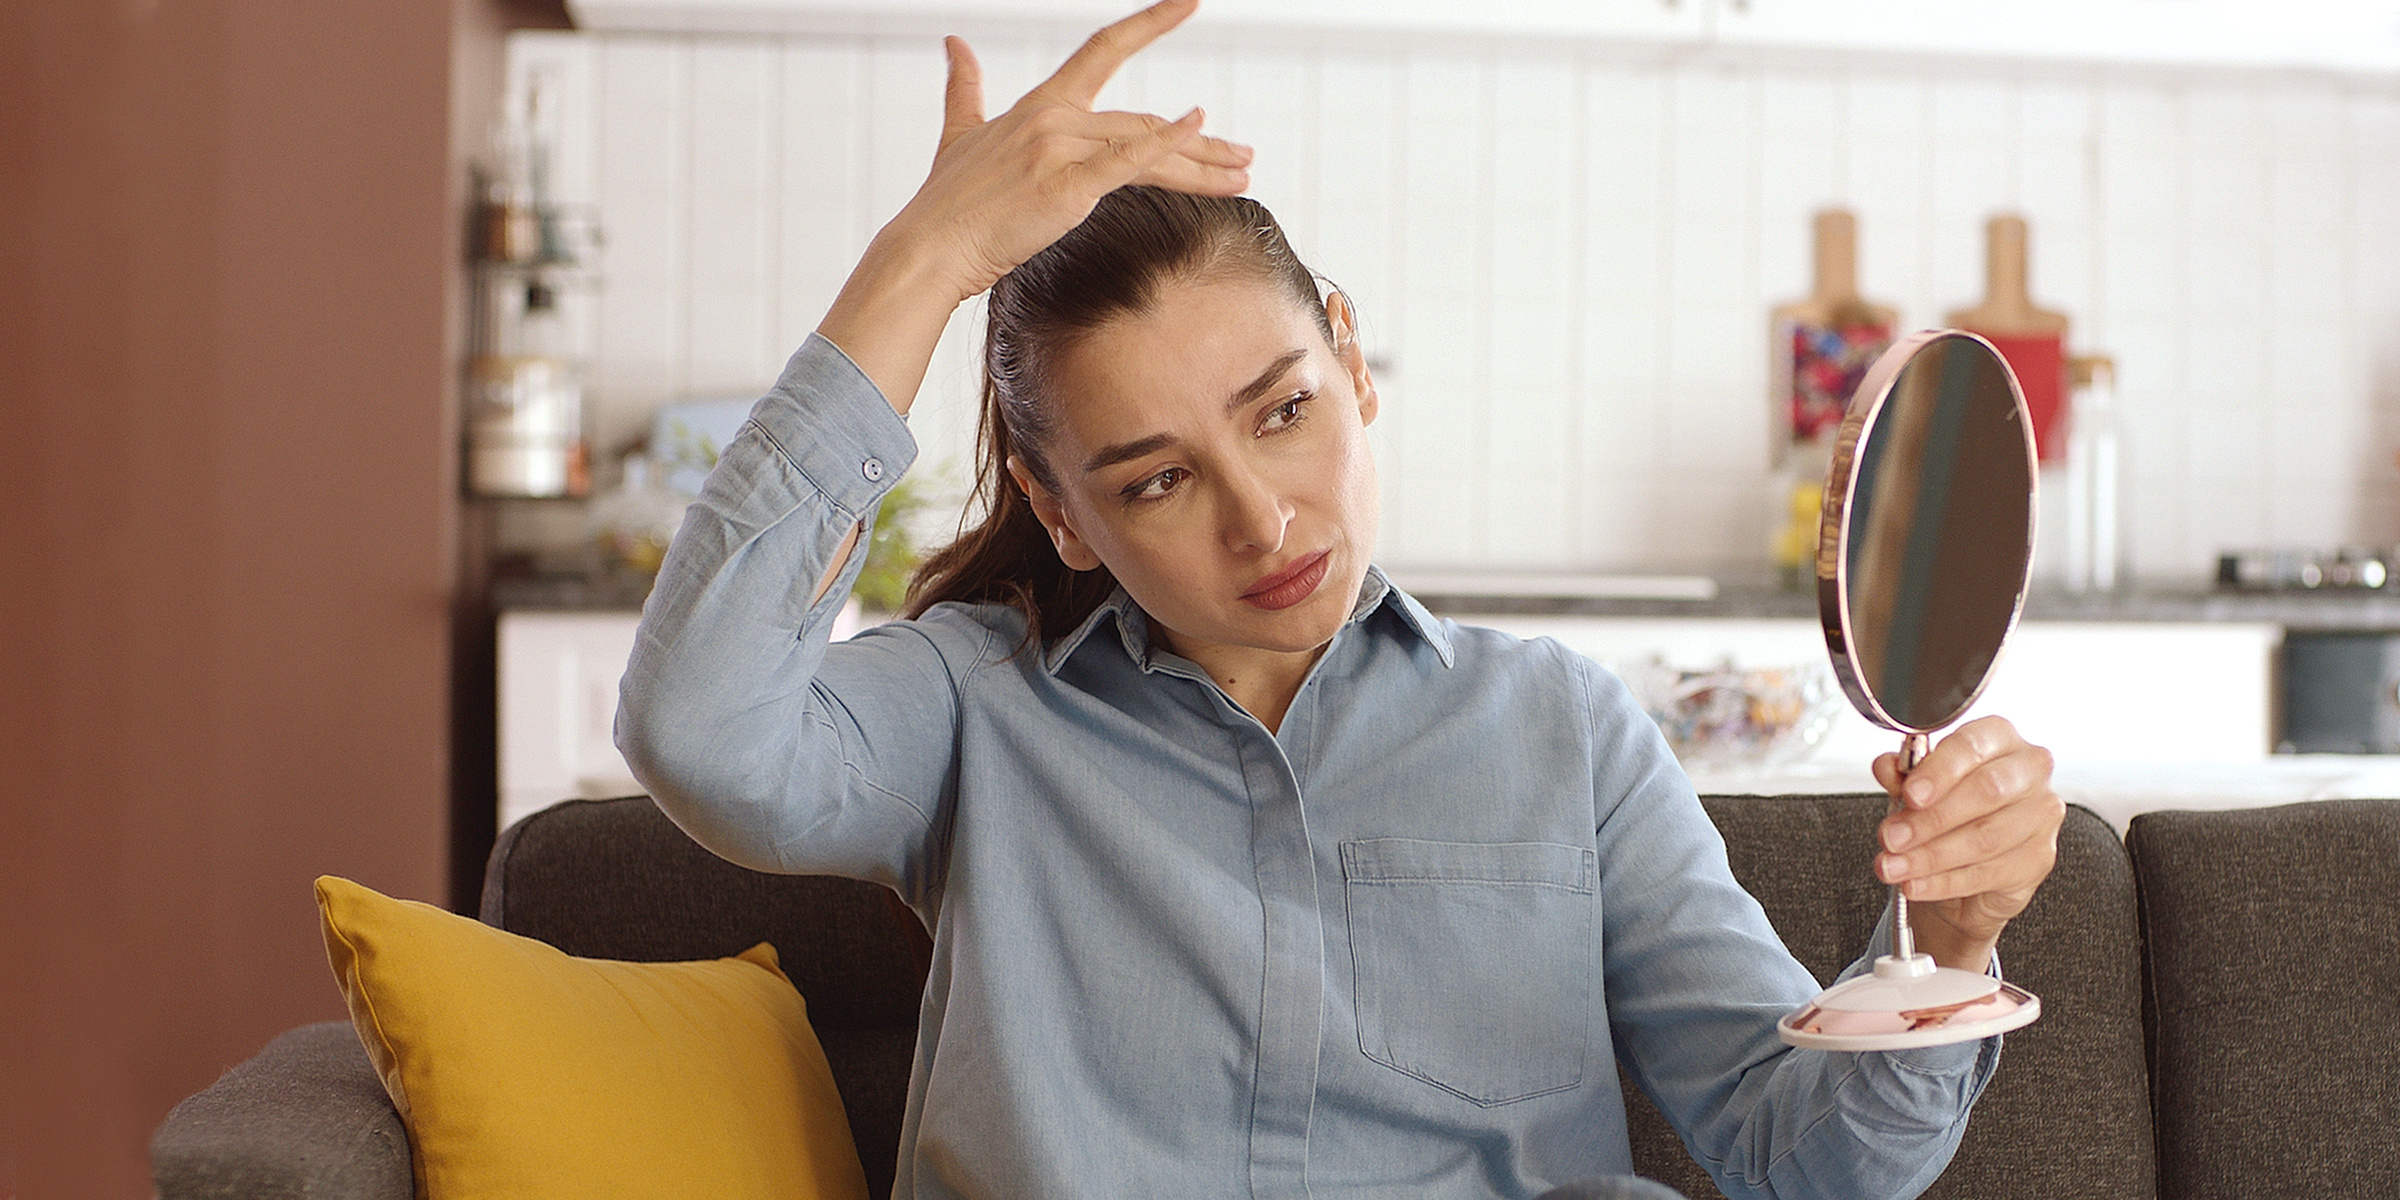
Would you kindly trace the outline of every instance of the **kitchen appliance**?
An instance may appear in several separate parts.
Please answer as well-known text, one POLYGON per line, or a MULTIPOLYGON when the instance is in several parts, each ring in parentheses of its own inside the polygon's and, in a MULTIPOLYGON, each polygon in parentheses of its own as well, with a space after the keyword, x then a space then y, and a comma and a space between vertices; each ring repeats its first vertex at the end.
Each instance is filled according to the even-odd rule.
POLYGON ((2400 754, 2400 633, 2385 631, 2294 631, 2287 633, 2280 655, 2278 686, 2281 730, 2276 742, 2280 753, 2400 754))
POLYGON ((476 356, 471 365, 467 420, 467 483, 473 494, 491 497, 582 497, 589 493, 590 479, 583 396, 554 287, 539 277, 524 280, 510 297, 518 302, 513 312, 502 312, 491 352, 476 356))
POLYGON ((489 497, 581 498, 590 491, 590 465, 584 404, 573 333, 561 301, 562 286, 585 282, 562 210, 551 198, 549 148, 554 141, 556 118, 546 77, 537 72, 494 130, 492 147, 499 168, 487 183, 476 239, 475 306, 469 317, 478 344, 470 366, 466 404, 466 486, 473 495, 489 497))
POLYGON ((2400 581, 2394 581, 2395 568, 2400 568, 2400 549, 2352 546, 2326 551, 2303 549, 2262 549, 2227 551, 2220 555, 2215 581, 2219 589, 2251 591, 2375 591, 2389 588, 2400 589, 2400 581))

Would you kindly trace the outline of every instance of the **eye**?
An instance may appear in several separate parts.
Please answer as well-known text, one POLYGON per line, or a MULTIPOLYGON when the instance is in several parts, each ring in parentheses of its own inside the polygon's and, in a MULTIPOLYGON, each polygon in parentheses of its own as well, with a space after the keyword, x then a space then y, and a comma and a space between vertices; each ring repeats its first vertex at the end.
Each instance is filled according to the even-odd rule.
POLYGON ((1180 467, 1170 467, 1157 473, 1138 480, 1123 490, 1121 496, 1129 503, 1161 500, 1172 494, 1189 476, 1189 471, 1180 467))
POLYGON ((1305 407, 1314 397, 1313 392, 1297 392, 1268 412, 1260 427, 1261 435, 1277 433, 1296 425, 1305 419, 1305 407))

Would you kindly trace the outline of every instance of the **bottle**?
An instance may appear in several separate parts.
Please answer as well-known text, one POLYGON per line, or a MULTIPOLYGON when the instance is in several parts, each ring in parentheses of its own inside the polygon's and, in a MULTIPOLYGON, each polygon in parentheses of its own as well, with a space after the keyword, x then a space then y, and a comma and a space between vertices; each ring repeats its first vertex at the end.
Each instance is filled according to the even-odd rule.
POLYGON ((2068 363, 2072 400, 2065 410, 2065 467, 2063 507, 2066 522, 2064 585, 2070 593, 2111 593, 2128 580, 2120 505, 2122 468, 2115 403, 2115 367, 2110 357, 2094 355, 2074 357, 2068 363))
POLYGON ((1805 441, 1794 444, 1784 461, 1770 476, 1771 546, 1778 582, 1786 590, 1803 591, 1813 587, 1825 482, 1830 464, 1830 450, 1823 441, 1805 441))

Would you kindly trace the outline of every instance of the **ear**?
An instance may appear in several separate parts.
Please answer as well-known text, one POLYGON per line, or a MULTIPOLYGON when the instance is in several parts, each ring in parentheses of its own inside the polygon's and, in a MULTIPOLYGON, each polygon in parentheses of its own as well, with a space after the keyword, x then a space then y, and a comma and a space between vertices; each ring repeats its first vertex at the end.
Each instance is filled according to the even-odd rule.
POLYGON ((1371 372, 1365 360, 1354 308, 1343 293, 1333 290, 1326 297, 1326 312, 1334 337, 1334 347, 1337 358, 1351 377, 1359 405, 1361 425, 1371 424, 1379 410, 1379 398, 1371 372))
POLYGON ((1091 571, 1102 565, 1097 555, 1072 527, 1058 498, 1032 476, 1019 457, 1012 454, 1006 459, 1005 466, 1016 486, 1028 501, 1037 519, 1047 530, 1063 564, 1074 571, 1091 571))

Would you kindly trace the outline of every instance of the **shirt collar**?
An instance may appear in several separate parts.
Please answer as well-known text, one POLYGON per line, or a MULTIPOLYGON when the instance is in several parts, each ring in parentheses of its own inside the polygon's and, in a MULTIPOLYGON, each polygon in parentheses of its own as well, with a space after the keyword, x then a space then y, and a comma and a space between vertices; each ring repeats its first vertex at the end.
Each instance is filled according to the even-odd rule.
MULTIPOLYGON (((1089 641, 1104 623, 1114 625, 1125 653, 1135 664, 1149 665, 1148 617, 1120 585, 1074 630, 1052 642, 1044 654, 1044 670, 1054 675, 1089 641)), ((1370 566, 1362 580, 1359 596, 1347 624, 1360 624, 1380 608, 1391 608, 1401 628, 1424 640, 1436 653, 1446 668, 1454 664, 1454 648, 1443 625, 1412 597, 1391 583, 1378 567, 1370 566)))

